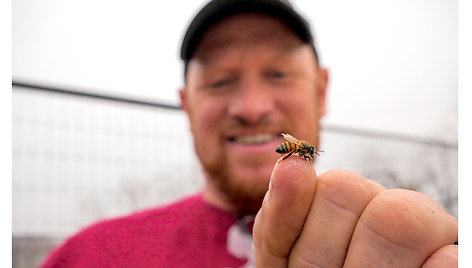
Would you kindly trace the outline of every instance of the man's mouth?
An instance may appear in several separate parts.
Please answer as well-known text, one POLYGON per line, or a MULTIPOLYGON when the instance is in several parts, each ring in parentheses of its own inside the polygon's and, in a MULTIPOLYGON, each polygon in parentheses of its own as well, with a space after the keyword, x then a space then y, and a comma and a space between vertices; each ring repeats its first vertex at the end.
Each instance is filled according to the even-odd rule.
POLYGON ((257 145, 266 143, 274 141, 275 139, 279 139, 281 138, 280 133, 257 133, 253 134, 249 134, 230 136, 227 140, 232 143, 236 143, 246 145, 257 145))

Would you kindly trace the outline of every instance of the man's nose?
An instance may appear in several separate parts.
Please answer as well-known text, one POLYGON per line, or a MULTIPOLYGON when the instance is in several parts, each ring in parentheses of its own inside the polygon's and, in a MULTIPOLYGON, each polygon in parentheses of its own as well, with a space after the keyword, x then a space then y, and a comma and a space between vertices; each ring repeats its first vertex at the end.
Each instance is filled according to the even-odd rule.
POLYGON ((239 87, 230 104, 229 111, 230 116, 231 116, 245 124, 257 124, 261 121, 265 120, 270 114, 274 107, 273 100, 269 91, 270 91, 258 77, 248 77, 240 80, 239 87))

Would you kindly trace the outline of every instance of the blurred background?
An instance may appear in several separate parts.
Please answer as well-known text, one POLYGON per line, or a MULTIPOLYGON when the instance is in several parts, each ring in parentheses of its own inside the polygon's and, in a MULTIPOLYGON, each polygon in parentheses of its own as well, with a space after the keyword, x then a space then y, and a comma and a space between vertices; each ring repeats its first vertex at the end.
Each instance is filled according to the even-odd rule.
MULTIPOLYGON (((112 217, 167 203, 199 190, 204 183, 184 113, 178 107, 178 90, 183 84, 183 67, 179 60, 179 48, 186 27, 195 13, 206 2, 196 1, 161 2, 144 0, 126 1, 96 0, 45 0, 41 1, 15 0, 12 4, 12 70, 13 76, 12 105, 12 123, 13 267, 34 267, 42 261, 50 250, 70 235, 99 219, 112 217)), ((457 1, 444 0, 392 1, 361 0, 357 1, 297 1, 291 3, 311 22, 322 63, 330 72, 327 115, 324 119, 320 147, 327 152, 315 163, 318 173, 334 168, 350 169, 390 187, 400 187, 426 192, 457 217, 457 1)))

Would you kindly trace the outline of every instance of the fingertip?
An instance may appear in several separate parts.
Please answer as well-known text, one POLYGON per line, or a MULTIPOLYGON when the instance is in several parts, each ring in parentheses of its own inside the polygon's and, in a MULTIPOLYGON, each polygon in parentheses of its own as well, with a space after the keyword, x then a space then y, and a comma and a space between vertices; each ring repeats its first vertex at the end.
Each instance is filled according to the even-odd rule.
POLYGON ((279 168, 282 167, 287 171, 292 172, 296 171, 303 172, 307 172, 311 174, 314 174, 315 172, 314 168, 311 162, 297 155, 292 155, 284 160, 285 156, 279 158, 276 163, 275 168, 279 168))
POLYGON ((289 187, 298 184, 313 180, 316 178, 316 173, 312 164, 308 161, 297 155, 293 155, 285 159, 282 157, 278 159, 274 167, 271 177, 270 187, 275 187, 280 188, 283 184, 283 187, 289 187))

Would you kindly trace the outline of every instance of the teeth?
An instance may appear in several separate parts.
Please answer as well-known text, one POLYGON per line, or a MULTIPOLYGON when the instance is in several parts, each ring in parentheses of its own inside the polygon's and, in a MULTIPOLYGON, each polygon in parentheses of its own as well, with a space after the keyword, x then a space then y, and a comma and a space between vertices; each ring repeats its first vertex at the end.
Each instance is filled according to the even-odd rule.
POLYGON ((269 141, 273 139, 275 136, 274 134, 266 133, 259 133, 261 134, 247 135, 241 136, 236 138, 235 141, 238 142, 248 144, 255 144, 264 143, 269 141))

